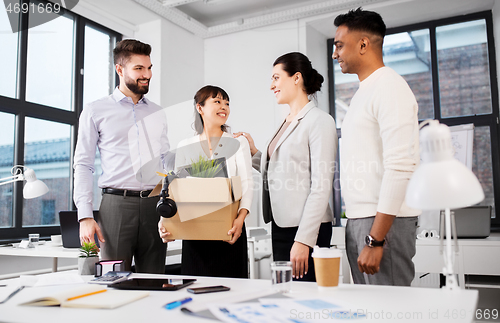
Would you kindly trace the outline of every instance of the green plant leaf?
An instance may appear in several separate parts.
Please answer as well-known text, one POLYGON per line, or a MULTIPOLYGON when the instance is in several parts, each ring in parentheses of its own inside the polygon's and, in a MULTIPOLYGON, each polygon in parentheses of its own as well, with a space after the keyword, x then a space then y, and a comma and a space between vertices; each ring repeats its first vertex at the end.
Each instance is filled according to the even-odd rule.
POLYGON ((90 242, 84 242, 82 246, 80 248, 80 253, 79 257, 83 258, 92 257, 98 257, 98 253, 99 249, 98 248, 94 242, 88 243, 90 242))
POLYGON ((206 178, 212 178, 219 172, 221 168, 220 164, 215 165, 215 160, 208 159, 200 154, 198 161, 191 160, 191 176, 195 177, 206 178))

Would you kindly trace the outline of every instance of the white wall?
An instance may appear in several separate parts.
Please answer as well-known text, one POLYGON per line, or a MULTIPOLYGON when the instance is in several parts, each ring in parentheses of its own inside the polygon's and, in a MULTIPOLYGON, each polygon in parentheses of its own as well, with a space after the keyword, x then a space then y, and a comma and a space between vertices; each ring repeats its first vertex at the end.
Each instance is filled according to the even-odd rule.
POLYGON ((230 34, 205 40, 205 83, 220 86, 228 92, 231 102, 231 115, 228 122, 232 127, 233 132, 242 131, 251 133, 258 148, 263 147, 285 114, 285 107, 278 107, 270 88, 272 65, 275 59, 285 53, 298 50, 297 21, 285 23, 257 29, 230 34))
POLYGON ((306 32, 305 39, 306 47, 304 53, 310 60, 313 66, 324 78, 324 82, 322 86, 321 91, 317 93, 317 106, 329 114, 329 103, 328 60, 328 56, 327 41, 327 37, 318 31, 313 27, 309 25, 305 25, 306 32))
MULTIPOLYGON (((230 97, 231 114, 228 123, 231 127, 233 132, 243 131, 251 134, 258 148, 262 149, 289 111, 287 107, 276 104, 274 96, 270 89, 272 65, 276 58, 288 52, 298 51, 298 21, 293 21, 267 27, 225 35, 205 40, 205 83, 219 86, 226 90, 230 97)), ((255 189, 251 213, 247 219, 247 226, 261 226, 263 223, 259 205, 260 191, 255 189)))
POLYGON ((204 80, 203 76, 204 70, 204 43, 202 39, 179 27, 163 19, 162 26, 162 60, 163 64, 162 69, 162 94, 161 98, 162 106, 167 107, 193 98, 196 91, 204 85, 204 80))
POLYGON ((152 49, 150 57, 151 57, 152 69, 152 77, 150 83, 150 87, 147 98, 160 105, 161 105, 162 79, 162 62, 164 61, 162 58, 162 28, 162 19, 158 19, 138 26, 136 31, 132 38, 136 39, 147 44, 151 45, 152 49))
POLYGON ((181 28, 165 20, 162 27, 162 61, 168 64, 163 63, 162 70, 162 105, 166 110, 167 117, 169 128, 169 138, 172 148, 176 148, 179 141, 193 135, 193 98, 195 94, 204 84, 204 40, 181 28))
POLYGON ((150 91, 147 95, 151 100, 165 108, 183 102, 192 98, 197 90, 203 85, 203 69, 204 63, 203 40, 187 31, 164 19, 160 19, 138 25, 138 29, 133 36, 139 40, 147 43, 152 46, 152 52, 151 56, 153 67, 153 76, 151 83, 150 91))
POLYGON ((147 97, 164 108, 167 117, 170 147, 175 150, 179 141, 193 135, 192 125, 193 121, 193 110, 192 99, 197 90, 204 85, 204 40, 164 19, 160 19, 139 25, 134 37, 152 46, 151 58, 153 66, 153 76, 151 81, 150 90, 147 97))

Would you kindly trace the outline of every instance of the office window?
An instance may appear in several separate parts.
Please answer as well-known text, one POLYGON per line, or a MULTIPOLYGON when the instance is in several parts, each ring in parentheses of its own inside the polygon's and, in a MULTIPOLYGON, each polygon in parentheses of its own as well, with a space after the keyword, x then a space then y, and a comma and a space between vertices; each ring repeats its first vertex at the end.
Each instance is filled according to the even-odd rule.
MULTIPOLYGON (((71 172, 70 157, 70 125, 48 121, 32 118, 26 118, 25 134, 24 161, 24 165, 34 170, 38 179, 42 180, 49 188, 49 192, 41 197, 33 199, 24 199, 23 210, 23 226, 53 225, 59 223, 53 222, 51 223, 47 222, 48 217, 47 210, 45 206, 46 201, 53 201, 55 206, 54 210, 67 210, 71 208, 70 181, 71 172)), ((55 221, 56 217, 53 213, 52 217, 55 221)))
POLYGON ((56 216, 56 201, 54 200, 43 200, 42 203, 42 213, 41 224, 44 225, 48 225, 53 224, 57 222, 58 224, 59 220, 56 216))
MULTIPOLYGON (((0 112, 0 178, 6 178, 12 176, 11 171, 13 166, 14 158, 13 143, 14 145, 14 128, 15 116, 12 114, 4 113, 0 112)), ((7 227, 11 227, 13 223, 13 219, 12 215, 13 209, 13 183, 11 183, 0 186, 0 228, 7 227)))
POLYGON ((492 105, 488 53, 488 46, 485 19, 466 22, 437 27, 436 32, 437 55, 438 59, 441 114, 442 118, 464 116, 472 116, 482 114, 492 114, 492 105))
POLYGON ((2 62, 2 70, 0 80, 0 95, 13 98, 16 96, 17 77, 18 35, 17 33, 12 33, 10 22, 6 11, 0 9, 0 43, 3 48, 10 48, 14 49, 10 51, 4 50, 0 50, 0 62, 2 62))
POLYGON ((433 92, 432 83, 432 73, 430 47, 430 36, 429 29, 421 29, 423 30, 412 31, 392 34, 385 36, 383 50, 384 63, 393 69, 404 78, 412 90, 416 98, 419 105, 419 111, 418 115, 419 119, 425 119, 434 118, 433 92))
MULTIPOLYGON (((405 79, 412 90, 419 104, 419 119, 434 118, 433 90, 432 83, 432 66, 430 51, 430 38, 429 29, 423 29, 414 31, 404 32, 387 35, 384 40, 383 53, 384 61, 385 65, 392 68, 405 79)), ((350 101, 358 88, 359 82, 356 74, 343 74, 340 69, 339 65, 334 62, 335 98, 335 116, 337 127, 341 128, 342 122, 349 106, 350 101)))
MULTIPOLYGON (((472 171, 478 177, 485 195, 485 199, 478 205, 491 205, 495 211, 495 204, 494 186, 493 175, 493 170, 490 127, 486 126, 480 126, 474 128, 473 155, 473 160, 472 171)), ((495 212, 491 212, 494 219, 496 216, 495 212)))
POLYGON ((73 64, 74 24, 73 16, 60 16, 60 17, 35 27, 28 29, 28 46, 26 100, 31 102, 66 110, 72 110, 72 101, 73 93, 72 89, 74 68, 73 64))
MULTIPOLYGON (((66 10, 62 10, 55 19, 30 28, 35 20, 30 14, 20 16, 21 31, 13 35, 4 12, 0 9, 0 29, 10 28, 0 34, 2 48, 0 56, 6 63, 1 73, 0 92, 0 179, 9 176, 12 165, 23 165, 33 169, 37 176, 51 189, 48 193, 38 198, 26 200, 22 197, 23 182, 0 186, 0 240, 18 240, 27 237, 28 233, 39 232, 43 238, 58 233, 58 211, 73 209, 73 153, 77 138, 78 119, 83 107, 84 100, 94 100, 110 93, 115 85, 115 78, 109 69, 113 66, 111 51, 121 36, 117 33, 66 10), (11 89, 3 86, 4 82, 10 86, 14 84, 11 89), (88 74, 81 72, 88 67, 88 74)), ((22 0, 23 4, 40 3, 34 0, 22 0)))
POLYGON ((84 88, 84 92, 83 105, 101 98, 112 93, 114 84, 115 72, 112 57, 112 50, 115 46, 114 37, 105 32, 103 32, 90 25, 85 25, 85 39, 84 88))
MULTIPOLYGON (((432 118, 450 126, 474 123, 473 161, 472 170, 479 180, 485 193, 485 200, 479 205, 491 205, 493 210, 492 217, 492 226, 500 226, 500 217, 496 215, 496 206, 500 201, 500 186, 499 143, 497 130, 499 113, 498 108, 498 90, 495 66, 495 49, 493 41, 493 29, 491 11, 400 27, 388 30, 384 42, 384 63, 403 76, 414 93, 419 105, 419 120, 432 118)), ((342 121, 349 107, 350 100, 360 84, 356 75, 342 75, 336 61, 330 60, 330 81, 331 113, 335 116, 338 129, 341 129, 342 121)), ((336 218, 340 217, 344 209, 341 192, 337 190, 335 200, 339 205, 335 206, 336 218)), ((328 48, 330 57, 333 53, 334 39, 330 39, 328 48)))

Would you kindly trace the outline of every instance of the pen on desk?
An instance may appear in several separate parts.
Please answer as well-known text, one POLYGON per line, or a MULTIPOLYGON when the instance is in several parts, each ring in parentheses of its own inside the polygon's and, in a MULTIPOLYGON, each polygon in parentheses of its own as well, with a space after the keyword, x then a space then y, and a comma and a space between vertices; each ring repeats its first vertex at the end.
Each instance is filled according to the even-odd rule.
POLYGON ((2 301, 1 300, 0 304, 2 304, 6 302, 16 294, 20 291, 25 288, 25 286, 21 286, 15 290, 10 294, 2 301))
POLYGON ((188 297, 186 298, 172 302, 168 303, 164 306, 167 309, 173 309, 178 307, 192 300, 192 298, 190 297, 188 297))
POLYGON ((85 297, 100 293, 106 292, 108 290, 104 289, 102 290, 100 290, 93 292, 81 295, 68 298, 67 301, 69 301, 85 297))

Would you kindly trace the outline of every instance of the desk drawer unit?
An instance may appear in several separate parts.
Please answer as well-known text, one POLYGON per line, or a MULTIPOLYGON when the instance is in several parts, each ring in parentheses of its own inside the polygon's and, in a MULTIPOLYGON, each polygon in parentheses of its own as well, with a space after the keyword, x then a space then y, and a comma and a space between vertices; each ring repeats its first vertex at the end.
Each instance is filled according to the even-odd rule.
POLYGON ((468 274, 487 275, 496 275, 500 276, 500 246, 461 246, 461 251, 463 255, 464 267, 464 273, 468 274))
MULTIPOLYGON (((444 266, 444 262, 443 255, 440 253, 438 245, 417 245, 416 254, 413 259, 415 266, 415 271, 421 273, 441 273, 444 266)), ((458 271, 458 257, 455 262, 454 270, 457 274, 458 271)))

